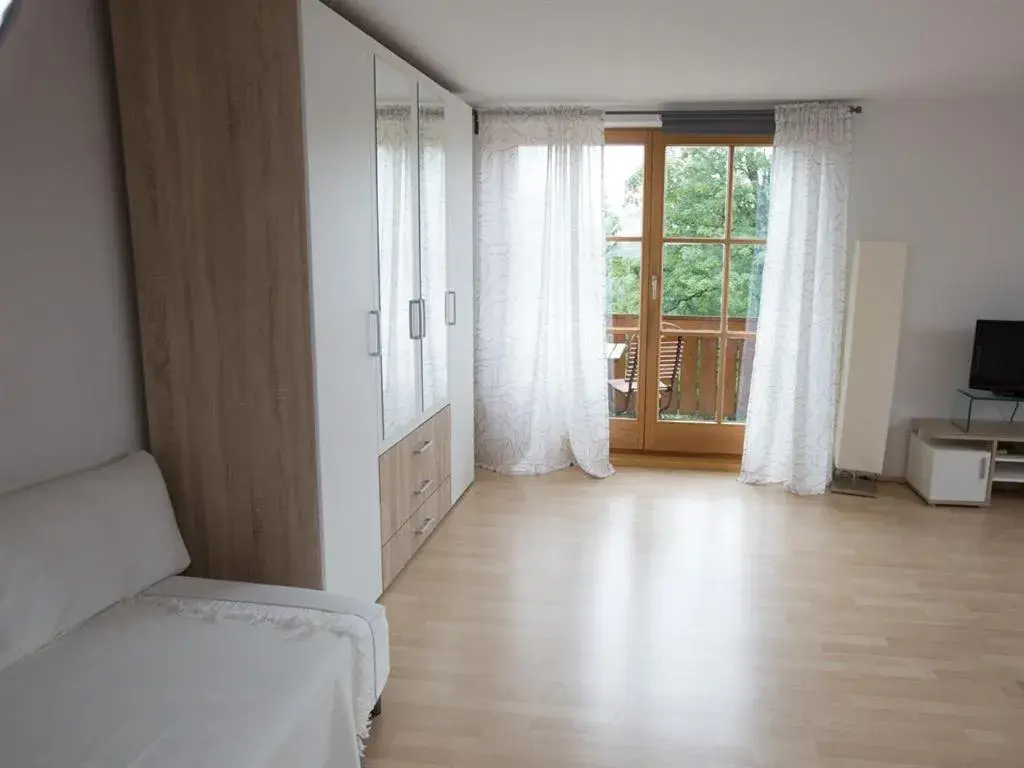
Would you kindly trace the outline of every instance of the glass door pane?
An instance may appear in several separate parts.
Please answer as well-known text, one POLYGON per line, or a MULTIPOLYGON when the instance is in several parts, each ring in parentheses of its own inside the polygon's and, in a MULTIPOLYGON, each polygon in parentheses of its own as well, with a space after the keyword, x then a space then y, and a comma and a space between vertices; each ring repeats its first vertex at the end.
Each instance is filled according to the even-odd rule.
POLYGON ((604 149, 604 177, 605 233, 607 237, 630 237, 641 239, 643 231, 643 204, 645 160, 645 146, 633 144, 607 144, 604 149))
POLYGON ((420 411, 420 398, 418 370, 418 342, 412 337, 417 336, 418 308, 413 302, 419 297, 417 214, 416 206, 417 142, 414 108, 416 97, 416 84, 377 58, 375 62, 378 248, 379 266, 383 435, 386 441, 405 425, 415 420, 420 411))
POLYGON ((676 422, 717 422, 720 389, 721 353, 728 197, 729 148, 721 146, 666 146, 664 154, 664 201, 658 358, 658 420, 676 422))
POLYGON ((424 316, 422 355, 423 408, 428 411, 448 399, 448 338, 446 317, 447 267, 446 225, 445 106, 443 97, 427 85, 419 87, 419 199, 420 205, 419 234, 422 308, 424 316))
POLYGON ((728 167, 728 148, 720 146, 668 146, 665 151, 664 215, 663 230, 665 238, 723 238, 725 234, 728 167))
POLYGON ((731 237, 737 239, 730 246, 729 270, 727 335, 723 366, 722 422, 745 423, 761 301, 761 292, 769 212, 773 149, 767 146, 737 147, 733 151, 731 237))
POLYGON ((732 228, 732 238, 766 239, 767 234, 771 183, 771 171, 773 151, 772 147, 753 147, 735 147, 733 163, 732 228))
POLYGON ((663 246, 660 339, 658 349, 658 420, 715 422, 717 404, 719 364, 719 341, 722 311, 724 247, 719 244, 667 244, 663 246))
POLYGON ((608 359, 610 395, 609 399, 610 417, 635 419, 638 413, 639 397, 640 318, 640 286, 642 262, 641 244, 632 242, 612 242, 606 244, 607 294, 608 312, 606 346, 606 355, 608 359))
POLYGON ((608 359, 609 413, 613 419, 636 420, 639 412, 642 350, 641 333, 644 210, 643 204, 646 152, 646 144, 606 144, 604 151, 604 189, 606 246, 605 251, 607 288, 606 355, 608 359))

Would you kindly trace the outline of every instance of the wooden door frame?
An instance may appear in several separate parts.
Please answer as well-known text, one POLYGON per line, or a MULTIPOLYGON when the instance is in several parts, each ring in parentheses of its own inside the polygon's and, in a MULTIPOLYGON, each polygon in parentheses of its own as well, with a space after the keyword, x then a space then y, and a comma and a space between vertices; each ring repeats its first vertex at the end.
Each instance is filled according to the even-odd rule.
MULTIPOLYGON (((702 136, 665 133, 659 130, 653 137, 653 172, 654 198, 652 202, 650 228, 651 273, 658 276, 657 298, 649 309, 646 322, 648 355, 658 355, 661 338, 661 297, 663 282, 664 211, 666 151, 670 146, 723 146, 727 148, 725 218, 722 238, 672 238, 672 243, 721 244, 723 249, 722 276, 722 307, 718 332, 720 361, 728 347, 728 338, 750 336, 755 334, 730 332, 728 328, 729 280, 731 247, 748 239, 732 237, 734 162, 735 146, 771 146, 772 136, 702 136)), ((742 453, 745 431, 745 424, 723 422, 725 388, 723 384, 726 366, 719 364, 716 370, 715 421, 703 422, 659 420, 657 386, 652 382, 645 393, 648 399, 644 413, 644 450, 662 453, 728 456, 737 456, 742 453)))
POLYGON ((644 147, 644 179, 641 238, 640 308, 637 353, 636 418, 609 417, 611 450, 640 451, 644 449, 645 432, 644 407, 644 394, 648 389, 647 353, 644 348, 645 335, 643 321, 649 311, 648 291, 644 288, 649 282, 651 251, 651 241, 648 233, 650 216, 647 209, 653 194, 652 179, 654 129, 606 129, 605 134, 605 144, 640 145, 644 147))
POLYGON ((724 146, 728 148, 726 207, 723 238, 672 238, 673 242, 719 244, 723 247, 722 283, 722 309, 718 331, 720 359, 724 359, 731 340, 755 338, 756 332, 728 330, 730 256, 733 245, 764 243, 762 238, 732 238, 735 147, 772 145, 772 136, 697 136, 665 133, 659 129, 607 129, 605 135, 606 144, 643 144, 645 150, 640 309, 638 359, 637 419, 610 418, 610 430, 613 450, 620 450, 712 456, 739 456, 742 452, 745 430, 743 423, 722 423, 725 406, 725 365, 718 364, 714 422, 696 422, 659 420, 658 364, 661 339, 661 300, 663 288, 663 258, 666 149, 671 146, 724 146))

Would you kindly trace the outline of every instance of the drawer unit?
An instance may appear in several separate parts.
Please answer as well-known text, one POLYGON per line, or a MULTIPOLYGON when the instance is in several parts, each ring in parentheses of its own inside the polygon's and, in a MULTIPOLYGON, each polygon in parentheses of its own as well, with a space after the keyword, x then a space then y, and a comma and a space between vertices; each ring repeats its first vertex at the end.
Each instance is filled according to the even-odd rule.
POLYGON ((413 474, 417 479, 417 490, 422 488, 424 482, 431 481, 426 494, 431 495, 451 473, 450 458, 450 408, 445 408, 415 431, 411 437, 414 438, 409 448, 413 464, 413 474))
POLYGON ((450 475, 450 430, 449 409, 445 408, 390 449, 380 459, 381 540, 386 543, 422 504, 431 496, 450 475))
POLYGON ((399 442, 380 457, 381 534, 383 563, 382 568, 383 583, 385 588, 401 570, 451 507, 450 409, 446 407, 399 442))
POLYGON ((448 512, 451 505, 450 481, 446 479, 435 491, 411 516, 391 539, 384 544, 382 553, 383 585, 385 589, 411 559, 448 512))

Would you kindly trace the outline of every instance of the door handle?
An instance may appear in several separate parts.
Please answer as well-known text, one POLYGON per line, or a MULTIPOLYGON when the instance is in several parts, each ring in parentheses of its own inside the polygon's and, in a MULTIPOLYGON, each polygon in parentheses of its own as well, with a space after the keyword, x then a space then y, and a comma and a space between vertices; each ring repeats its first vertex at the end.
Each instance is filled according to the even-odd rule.
POLYGON ((650 297, 651 301, 657 301, 658 295, 658 287, 659 279, 657 274, 651 274, 650 291, 650 297))
POLYGON ((421 496, 425 494, 432 484, 434 482, 430 479, 423 481, 419 488, 414 491, 414 495, 421 496))
POLYGON ((456 292, 452 290, 446 293, 446 305, 445 309, 446 319, 446 324, 450 326, 456 325, 456 319, 457 315, 456 310, 456 292))
POLYGON ((979 467, 979 480, 986 480, 988 473, 988 456, 983 456, 985 457, 981 457, 979 467))
POLYGON ((422 322, 423 316, 420 309, 418 299, 411 299, 409 302, 409 335, 412 340, 417 340, 422 338, 422 322))
POLYGON ((373 324, 373 328, 370 331, 368 340, 370 345, 369 354, 372 357, 382 357, 382 351, 380 312, 377 310, 373 310, 368 313, 370 319, 373 324))
POLYGON ((427 334, 427 322, 425 306, 425 299, 421 298, 418 300, 420 316, 420 339, 425 339, 427 334))

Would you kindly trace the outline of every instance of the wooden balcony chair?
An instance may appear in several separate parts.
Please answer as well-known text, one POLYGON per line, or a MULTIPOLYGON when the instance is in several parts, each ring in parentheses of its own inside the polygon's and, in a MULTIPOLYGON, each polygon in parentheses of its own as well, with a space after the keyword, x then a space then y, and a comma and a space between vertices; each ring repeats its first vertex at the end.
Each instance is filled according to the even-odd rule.
MULTIPOLYGON (((659 413, 664 413, 671 403, 673 393, 680 375, 683 345, 683 336, 676 335, 667 339, 663 336, 659 344, 659 413)), ((629 340, 625 372, 625 378, 608 380, 610 388, 624 396, 625 400, 623 409, 615 411, 617 416, 629 412, 631 400, 636 389, 639 358, 638 351, 638 334, 633 334, 629 340)))

